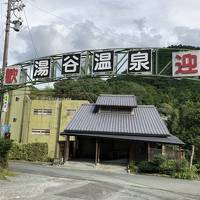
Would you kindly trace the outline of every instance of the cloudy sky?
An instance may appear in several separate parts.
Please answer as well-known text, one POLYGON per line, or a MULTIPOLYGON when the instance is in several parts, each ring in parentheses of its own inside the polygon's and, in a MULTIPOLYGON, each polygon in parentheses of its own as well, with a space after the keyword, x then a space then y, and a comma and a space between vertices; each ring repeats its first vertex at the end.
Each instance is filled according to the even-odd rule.
MULTIPOLYGON (((183 44, 187 45, 200 46, 200 0, 110 0, 23 0, 26 5, 25 14, 22 11, 23 25, 22 30, 18 33, 11 31, 10 38, 9 64, 12 64, 37 57, 66 52, 80 50, 103 48, 126 47, 165 47, 174 44, 183 44)), ((0 65, 2 58, 3 37, 2 32, 5 27, 6 7, 4 3, 8 0, 0 0, 1 4, 0 33, 0 47, 0 65)))

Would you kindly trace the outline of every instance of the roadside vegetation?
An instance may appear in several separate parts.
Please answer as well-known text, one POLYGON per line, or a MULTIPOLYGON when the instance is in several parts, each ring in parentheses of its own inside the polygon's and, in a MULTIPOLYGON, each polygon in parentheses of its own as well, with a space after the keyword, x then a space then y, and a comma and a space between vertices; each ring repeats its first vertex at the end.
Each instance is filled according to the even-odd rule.
POLYGON ((186 159, 180 160, 176 160, 166 159, 168 158, 162 155, 157 155, 150 161, 143 161, 135 163, 136 162, 131 161, 129 167, 131 173, 137 173, 156 174, 164 175, 175 178, 187 179, 191 180, 195 179, 199 180, 198 169, 194 164, 190 169, 189 164, 187 160, 186 159))
POLYGON ((0 168, 0 180, 6 180, 8 176, 15 176, 15 173, 7 169, 0 168))
POLYGON ((44 162, 49 161, 48 154, 48 144, 46 143, 31 143, 25 144, 13 143, 12 147, 10 150, 9 155, 9 159, 14 160, 20 160, 33 161, 37 161, 44 162))
POLYGON ((7 169, 8 167, 8 158, 9 150, 11 149, 12 145, 12 141, 1 138, 0 139, 0 180, 2 179, 6 179, 7 176, 11 176, 15 174, 11 172, 7 169))

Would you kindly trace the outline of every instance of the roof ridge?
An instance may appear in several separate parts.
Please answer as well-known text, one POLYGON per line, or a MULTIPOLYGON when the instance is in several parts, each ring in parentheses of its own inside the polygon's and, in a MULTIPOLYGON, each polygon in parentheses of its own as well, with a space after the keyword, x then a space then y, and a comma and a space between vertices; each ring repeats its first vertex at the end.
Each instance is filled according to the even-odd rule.
POLYGON ((156 106, 154 105, 137 105, 137 107, 155 107, 156 109, 156 106))
MULTIPOLYGON (((156 106, 154 105, 136 105, 138 106, 133 108, 142 107, 152 107, 156 108, 156 106)), ((100 106, 98 104, 94 103, 88 103, 90 104, 86 103, 81 104, 83 105, 90 106, 100 106)))
POLYGON ((132 97, 133 96, 134 97, 136 96, 132 94, 128 95, 130 94, 101 94, 98 96, 118 96, 122 97, 120 96, 127 97, 125 96, 132 97))

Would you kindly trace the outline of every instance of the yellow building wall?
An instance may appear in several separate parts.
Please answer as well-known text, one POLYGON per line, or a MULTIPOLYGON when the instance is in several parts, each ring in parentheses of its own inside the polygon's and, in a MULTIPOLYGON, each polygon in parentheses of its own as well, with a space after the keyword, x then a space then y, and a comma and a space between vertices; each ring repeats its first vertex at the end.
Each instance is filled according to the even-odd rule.
MULTIPOLYGON (((63 132, 66 127, 69 123, 78 109, 79 109, 82 104, 86 104, 90 102, 82 100, 62 100, 61 114, 60 121, 60 132, 63 132)), ((59 141, 63 141, 65 138, 63 136, 59 136, 59 141)))
POLYGON ((27 95, 25 99, 24 110, 23 125, 22 135, 22 139, 21 142, 24 143, 28 143, 28 137, 29 131, 30 119, 31 109, 32 101, 28 95, 27 95))
MULTIPOLYGON (((80 100, 76 100, 62 99, 64 100, 57 99, 53 99, 45 100, 40 97, 38 97, 42 99, 31 99, 29 94, 31 93, 28 87, 26 89, 24 88, 19 89, 9 92, 9 107, 8 112, 2 114, 2 124, 7 124, 11 125, 11 138, 17 142, 26 143, 33 143, 35 142, 48 143, 48 155, 53 158, 55 153, 56 144, 57 138, 59 141, 63 141, 66 139, 58 134, 61 132, 63 132, 66 127, 73 117, 75 113, 80 107, 82 104, 89 103, 88 101, 80 100), (52 115, 37 114, 39 115, 34 114, 34 109, 52 109, 52 115), (50 129, 50 134, 33 134, 32 131, 34 129, 50 129)), ((70 137, 71 141, 74 137, 70 137)))
POLYGON ((2 116, 2 124, 9 124, 11 127, 10 131, 11 133, 11 139, 17 141, 17 142, 21 142, 21 140, 23 129, 22 125, 23 117, 23 111, 24 111, 23 107, 25 103, 25 100, 27 96, 30 92, 29 88, 23 88, 15 90, 9 92, 9 104, 8 111, 3 113, 2 116))
POLYGON ((60 101, 50 100, 32 100, 31 107, 30 119, 29 126, 28 143, 40 142, 43 143, 48 143, 48 153, 50 157, 54 157, 55 148, 56 140, 56 136, 58 128, 57 123, 58 120, 57 119, 59 115, 59 111, 60 101), (34 113, 34 109, 52 109, 52 114, 50 115, 45 115, 39 114, 41 115, 35 115, 34 113), (43 134, 33 134, 33 129, 50 129, 50 134, 45 135, 43 134))
POLYGON ((75 113, 80 107, 83 103, 88 103, 88 101, 74 100, 61 100, 63 101, 55 100, 32 100, 31 103, 30 116, 29 125, 28 137, 27 141, 28 143, 39 142, 44 143, 42 142, 48 143, 48 151, 49 151, 48 155, 53 158, 55 153, 57 134, 60 142, 66 139, 58 134, 63 131, 71 120, 75 113), (52 115, 35 115, 34 113, 34 109, 52 109, 52 115), (33 128, 34 129, 50 129, 50 134, 48 135, 44 135, 40 134, 36 135, 32 133, 33 128))

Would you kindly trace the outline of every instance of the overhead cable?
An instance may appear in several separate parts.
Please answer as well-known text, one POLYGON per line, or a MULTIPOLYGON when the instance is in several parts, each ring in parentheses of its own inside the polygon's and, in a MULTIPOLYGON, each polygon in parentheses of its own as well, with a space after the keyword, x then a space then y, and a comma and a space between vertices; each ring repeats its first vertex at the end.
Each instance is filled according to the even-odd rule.
POLYGON ((34 42, 30 27, 28 21, 25 11, 24 9, 24 15, 26 22, 30 37, 32 44, 35 54, 36 57, 39 57, 39 55, 35 45, 34 42))

